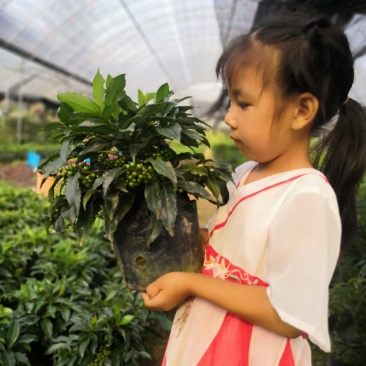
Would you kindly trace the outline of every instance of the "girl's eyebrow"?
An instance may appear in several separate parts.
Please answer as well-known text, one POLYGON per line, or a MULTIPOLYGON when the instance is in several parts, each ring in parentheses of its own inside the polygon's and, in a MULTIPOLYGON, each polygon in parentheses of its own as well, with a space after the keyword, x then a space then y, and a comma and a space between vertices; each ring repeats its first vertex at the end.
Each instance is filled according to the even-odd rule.
POLYGON ((231 95, 236 98, 238 97, 247 94, 240 88, 231 88, 228 90, 231 95))
POLYGON ((247 90, 246 90, 242 88, 235 88, 230 90, 230 94, 232 94, 235 98, 242 97, 247 97, 254 98, 255 96, 255 95, 247 90))

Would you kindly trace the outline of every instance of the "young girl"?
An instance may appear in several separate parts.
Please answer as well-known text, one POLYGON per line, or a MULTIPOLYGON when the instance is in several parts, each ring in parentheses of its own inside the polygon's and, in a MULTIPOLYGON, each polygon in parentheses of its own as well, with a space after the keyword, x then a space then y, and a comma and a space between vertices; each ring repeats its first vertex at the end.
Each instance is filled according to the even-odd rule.
POLYGON ((218 61, 217 72, 223 78, 231 103, 224 122, 231 128, 230 136, 240 151, 249 161, 236 169, 234 183, 228 186, 230 197, 227 204, 219 209, 209 225, 205 258, 201 274, 175 272, 164 275, 150 285, 142 295, 146 306, 153 309, 168 310, 180 305, 175 317, 163 364, 169 366, 235 366, 239 365, 270 366, 311 365, 311 355, 307 338, 326 352, 331 351, 328 330, 328 287, 339 256, 341 243, 346 244, 356 232, 355 194, 364 174, 366 163, 366 116, 362 106, 347 96, 353 82, 353 61, 346 36, 324 19, 306 21, 304 17, 292 16, 269 22, 232 41, 218 61), (315 166, 321 166, 323 173, 315 169, 309 157, 310 136, 330 121, 332 130, 325 137, 320 135, 315 166))

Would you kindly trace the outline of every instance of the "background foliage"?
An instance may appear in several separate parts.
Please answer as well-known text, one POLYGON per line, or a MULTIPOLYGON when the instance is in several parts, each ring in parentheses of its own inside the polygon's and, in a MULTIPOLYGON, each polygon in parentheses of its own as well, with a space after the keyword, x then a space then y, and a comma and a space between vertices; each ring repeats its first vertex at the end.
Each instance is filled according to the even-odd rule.
POLYGON ((167 315, 157 312, 149 312, 143 305, 140 295, 125 288, 110 245, 103 236, 99 223, 93 226, 90 237, 81 248, 73 233, 67 232, 62 237, 57 235, 47 235, 43 223, 43 217, 46 200, 36 195, 30 190, 19 189, 15 190, 2 184, 0 188, 0 236, 2 241, 0 251, 0 363, 6 365, 58 366, 117 365, 143 365, 145 360, 151 359, 151 343, 159 344, 170 327, 170 321, 167 315))

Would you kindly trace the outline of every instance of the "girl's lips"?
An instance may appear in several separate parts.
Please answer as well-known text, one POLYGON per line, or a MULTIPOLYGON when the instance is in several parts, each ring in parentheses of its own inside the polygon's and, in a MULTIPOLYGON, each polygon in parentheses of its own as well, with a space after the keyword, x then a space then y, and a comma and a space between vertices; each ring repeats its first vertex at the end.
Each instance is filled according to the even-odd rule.
POLYGON ((237 146, 241 145, 240 141, 235 139, 236 138, 234 138, 230 136, 230 137, 233 141, 236 146, 237 146))

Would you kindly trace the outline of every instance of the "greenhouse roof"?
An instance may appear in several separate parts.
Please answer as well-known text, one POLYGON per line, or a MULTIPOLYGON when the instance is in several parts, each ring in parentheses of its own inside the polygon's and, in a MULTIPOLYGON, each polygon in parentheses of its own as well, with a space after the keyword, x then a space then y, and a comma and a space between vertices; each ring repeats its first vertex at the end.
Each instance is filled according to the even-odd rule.
MULTIPOLYGON (((89 94, 91 90, 90 85, 97 70, 104 76, 126 74, 128 93, 135 98, 138 89, 148 93, 167 81, 178 96, 192 95, 194 104, 204 107, 214 102, 221 89, 215 74, 215 64, 224 44, 236 35, 248 31, 253 23, 259 0, 63 0, 0 0, 0 92, 16 96, 20 93, 55 100, 58 92, 71 91, 89 94)), ((366 19, 364 15, 356 14, 346 28, 354 53, 366 45, 366 19)), ((356 81, 351 95, 366 104, 366 57, 362 56, 356 60, 356 81)))

